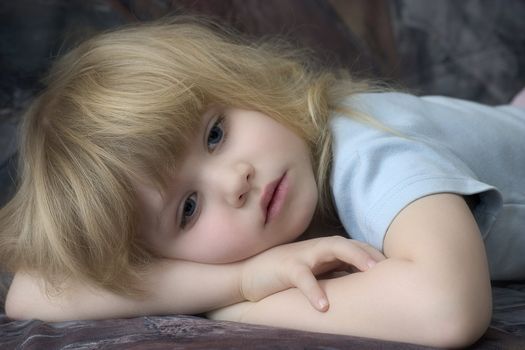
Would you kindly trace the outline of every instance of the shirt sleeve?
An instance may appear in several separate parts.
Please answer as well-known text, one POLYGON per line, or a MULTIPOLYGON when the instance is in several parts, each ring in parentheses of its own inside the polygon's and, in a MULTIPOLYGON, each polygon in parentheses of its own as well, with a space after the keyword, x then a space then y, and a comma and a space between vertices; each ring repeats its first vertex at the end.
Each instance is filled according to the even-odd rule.
POLYGON ((340 218, 346 230, 352 238, 367 242, 382 251, 384 238, 389 226, 400 211, 413 201, 428 195, 439 193, 454 193, 462 195, 480 194, 483 202, 492 203, 485 210, 483 205, 478 206, 479 213, 475 215, 480 226, 491 226, 501 201, 498 191, 493 187, 478 180, 473 172, 450 151, 437 145, 432 145, 420 140, 393 134, 343 117, 332 122, 335 135, 334 148, 334 160, 332 174, 332 186, 336 207, 340 218))

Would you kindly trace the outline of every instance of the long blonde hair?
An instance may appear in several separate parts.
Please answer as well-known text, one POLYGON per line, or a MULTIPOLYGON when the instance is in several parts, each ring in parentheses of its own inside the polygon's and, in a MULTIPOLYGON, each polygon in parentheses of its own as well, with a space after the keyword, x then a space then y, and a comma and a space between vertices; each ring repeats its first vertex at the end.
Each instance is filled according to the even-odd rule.
POLYGON ((139 291, 135 284, 142 268, 155 258, 137 238, 137 208, 133 180, 146 177, 161 188, 171 172, 175 171, 185 144, 198 125, 203 112, 211 103, 261 111, 289 127, 304 139, 310 148, 320 194, 319 214, 333 215, 328 179, 331 157, 331 139, 328 122, 331 110, 337 108, 345 95, 370 89, 368 85, 318 69, 303 58, 304 51, 284 47, 282 42, 250 41, 206 21, 186 18, 175 18, 103 33, 81 44, 58 60, 45 81, 47 86, 24 116, 21 130, 20 163, 20 180, 16 195, 0 212, 0 253, 4 267, 11 271, 19 269, 35 270, 53 285, 70 276, 118 293, 131 294, 139 291))

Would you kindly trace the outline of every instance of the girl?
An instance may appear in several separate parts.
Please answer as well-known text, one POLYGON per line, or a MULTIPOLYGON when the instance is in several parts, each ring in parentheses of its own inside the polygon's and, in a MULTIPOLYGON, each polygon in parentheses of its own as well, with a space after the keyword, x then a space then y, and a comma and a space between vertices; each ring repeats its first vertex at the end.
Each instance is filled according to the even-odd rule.
POLYGON ((372 85, 316 69, 290 51, 267 43, 250 44, 199 25, 182 20, 119 30, 89 40, 62 58, 52 70, 45 90, 25 117, 21 152, 22 170, 18 193, 1 212, 3 258, 7 267, 16 273, 6 304, 7 315, 17 318, 39 318, 51 320, 129 316, 157 313, 207 313, 213 318, 451 347, 471 344, 487 329, 491 314, 490 279, 516 279, 525 277, 524 201, 525 157, 525 112, 512 106, 491 107, 444 97, 419 98, 401 93, 375 93, 372 85), (353 240, 333 237, 290 243, 304 233, 333 234, 338 220, 353 240), (341 266, 348 262, 362 272, 316 281, 314 276, 341 266), (319 310, 311 308, 300 292, 319 310))

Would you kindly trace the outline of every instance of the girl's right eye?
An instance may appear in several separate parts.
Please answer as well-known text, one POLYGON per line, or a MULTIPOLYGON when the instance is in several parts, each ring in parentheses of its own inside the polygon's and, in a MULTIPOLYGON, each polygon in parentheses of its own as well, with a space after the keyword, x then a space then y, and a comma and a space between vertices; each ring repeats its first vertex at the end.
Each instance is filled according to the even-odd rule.
POLYGON ((226 139, 226 132, 224 122, 225 124, 225 118, 222 114, 213 122, 212 126, 208 132, 206 140, 206 146, 209 151, 212 152, 226 139))
POLYGON ((191 222, 195 219, 198 207, 198 197, 196 191, 187 197, 184 201, 182 207, 182 211, 180 223, 180 227, 183 229, 191 222))

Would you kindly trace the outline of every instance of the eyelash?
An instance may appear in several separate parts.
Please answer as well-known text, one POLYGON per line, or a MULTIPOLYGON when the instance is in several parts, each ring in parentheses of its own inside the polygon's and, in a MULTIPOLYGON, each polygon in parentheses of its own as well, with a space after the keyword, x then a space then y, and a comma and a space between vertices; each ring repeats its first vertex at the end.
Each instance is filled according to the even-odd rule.
MULTIPOLYGON (((226 141, 227 135, 225 124, 225 116, 221 114, 216 119, 213 123, 212 127, 208 131, 206 137, 206 147, 210 153, 214 153, 215 149, 226 141), (222 134, 219 140, 212 146, 209 145, 211 132, 214 128, 219 126, 222 134)), ((181 211, 181 218, 180 227, 183 229, 192 221, 195 216, 195 211, 198 215, 199 207, 198 195, 197 192, 193 192, 187 197, 186 197, 183 203, 181 211), (194 207, 190 217, 188 220, 185 214, 185 210, 186 204, 188 204, 190 199, 192 199, 194 207)))
POLYGON ((193 192, 184 200, 181 212, 181 219, 180 226, 183 230, 192 219, 191 218, 195 215, 194 213, 199 210, 198 201, 198 196, 196 192, 193 192), (196 198, 192 201, 194 202, 194 206, 192 214, 189 220, 186 218, 185 213, 185 209, 186 205, 191 198, 195 197, 196 198))
POLYGON ((227 138, 227 134, 225 125, 226 125, 225 121, 225 116, 221 114, 216 119, 213 123, 212 127, 209 130, 207 134, 206 145, 209 151, 212 153, 215 151, 216 147, 225 142, 226 138, 227 138), (209 145, 210 137, 212 130, 216 127, 220 127, 221 133, 221 137, 219 141, 215 145, 211 147, 209 145))

